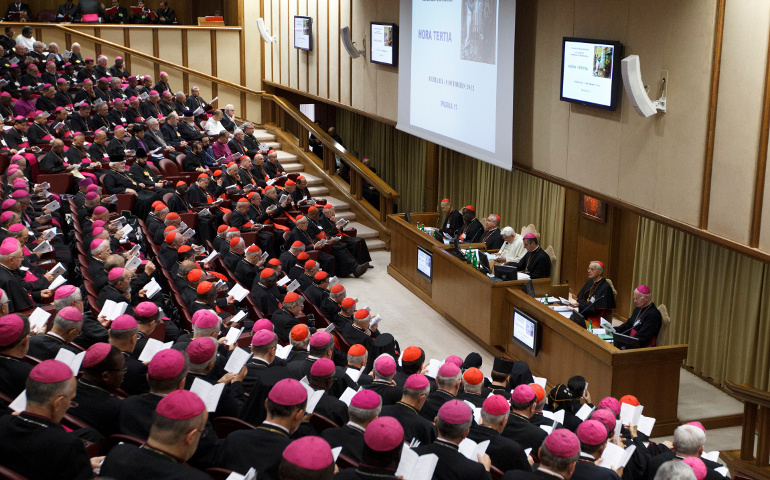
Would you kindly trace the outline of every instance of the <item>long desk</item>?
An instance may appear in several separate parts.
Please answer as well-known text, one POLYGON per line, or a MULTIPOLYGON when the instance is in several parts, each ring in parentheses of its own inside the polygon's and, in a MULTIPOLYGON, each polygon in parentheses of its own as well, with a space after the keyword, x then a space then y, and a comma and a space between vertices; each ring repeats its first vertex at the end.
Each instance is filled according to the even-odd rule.
POLYGON ((635 395, 644 407, 644 415, 656 418, 655 435, 670 434, 677 425, 677 402, 679 390, 679 378, 682 362, 687 354, 687 345, 676 345, 626 350, 620 350, 570 321, 566 318, 520 291, 509 289, 505 296, 505 305, 500 317, 506 319, 507 339, 506 352, 510 357, 527 362, 534 375, 548 378, 549 384, 564 383, 573 375, 582 375, 589 380, 589 390, 595 405, 605 396, 620 397, 627 394, 635 395), (512 320, 514 307, 536 319, 540 326, 540 350, 535 357, 512 341, 512 320))
MULTIPOLYGON (((499 320, 504 304, 505 293, 509 288, 522 289, 527 280, 498 282, 492 280, 478 270, 447 252, 451 247, 418 230, 415 226, 405 221, 404 215, 389 215, 389 225, 391 229, 391 262, 388 266, 388 272, 466 334, 485 346, 492 354, 499 355, 505 350, 507 325, 499 320), (418 246, 432 253, 432 280, 417 272, 417 256, 418 246)), ((412 221, 423 223, 429 226, 436 225, 437 213, 411 214, 412 221)), ((537 279, 532 282, 537 294, 549 293, 551 279, 537 279)), ((484 250, 485 244, 463 244, 464 248, 472 247, 484 250)))
MULTIPOLYGON (((620 397, 626 394, 634 394, 645 407, 643 414, 657 419, 654 435, 669 435, 678 426, 677 407, 680 367, 687 353, 687 345, 677 345, 621 351, 571 322, 566 318, 532 299, 522 291, 524 281, 493 282, 482 273, 448 252, 449 247, 418 230, 401 215, 390 215, 391 239, 391 262, 388 266, 388 272, 448 320, 495 355, 527 361, 534 375, 548 378, 549 387, 567 381, 571 376, 580 374, 588 379, 592 398, 596 404, 604 396, 620 397), (539 321, 541 345, 538 356, 532 356, 512 341, 512 323, 514 306, 539 321), (432 253, 432 279, 417 272, 417 254, 418 246, 432 253)), ((533 280, 536 295, 568 296, 568 286, 552 286, 549 279, 533 280)), ((435 225, 438 214, 411 214, 413 222, 435 225)))

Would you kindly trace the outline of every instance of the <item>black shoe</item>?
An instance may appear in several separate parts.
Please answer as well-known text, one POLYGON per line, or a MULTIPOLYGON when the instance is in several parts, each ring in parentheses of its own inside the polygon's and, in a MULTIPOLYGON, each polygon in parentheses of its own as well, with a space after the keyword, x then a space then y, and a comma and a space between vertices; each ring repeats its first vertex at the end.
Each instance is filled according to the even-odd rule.
POLYGON ((369 269, 371 269, 375 268, 374 266, 369 263, 367 263, 369 269))
POLYGON ((368 269, 367 264, 359 264, 354 271, 354 274, 355 278, 358 278, 364 274, 368 269))

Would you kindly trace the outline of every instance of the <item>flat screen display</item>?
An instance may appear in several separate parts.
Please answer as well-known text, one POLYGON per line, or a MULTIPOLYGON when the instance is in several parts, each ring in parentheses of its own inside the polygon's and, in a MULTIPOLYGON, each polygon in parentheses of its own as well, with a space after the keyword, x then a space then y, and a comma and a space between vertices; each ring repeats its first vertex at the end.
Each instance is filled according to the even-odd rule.
POLYGON ((392 66, 398 65, 398 25, 391 23, 384 23, 372 22, 370 30, 371 45, 370 52, 370 61, 374 63, 392 66))
POLYGON ((310 51, 312 50, 312 18, 304 16, 294 16, 294 48, 310 51))
POLYGON ((533 318, 517 309, 514 309, 513 328, 513 341, 535 357, 539 350, 539 337, 538 339, 539 322, 533 318))
POLYGON ((417 255, 417 268, 418 272, 428 278, 429 280, 432 279, 432 254, 427 250, 423 248, 418 246, 417 255))
POLYGON ((618 102, 621 80, 620 62, 623 48, 621 42, 564 37, 563 42, 563 53, 561 87, 561 100, 615 111, 618 102))

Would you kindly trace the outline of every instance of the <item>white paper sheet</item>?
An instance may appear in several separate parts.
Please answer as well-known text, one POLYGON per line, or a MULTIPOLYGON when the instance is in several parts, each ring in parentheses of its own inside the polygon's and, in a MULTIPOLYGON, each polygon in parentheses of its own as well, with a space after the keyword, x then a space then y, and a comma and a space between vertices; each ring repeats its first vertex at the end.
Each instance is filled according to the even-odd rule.
POLYGON ((241 348, 235 348, 230 354, 230 356, 224 368, 225 371, 231 373, 238 374, 241 370, 246 364, 252 356, 252 354, 241 348))
POLYGON ((213 385, 200 378, 195 378, 191 387, 190 391, 198 395, 206 406, 208 412, 215 412, 225 385, 224 383, 218 383, 213 385))

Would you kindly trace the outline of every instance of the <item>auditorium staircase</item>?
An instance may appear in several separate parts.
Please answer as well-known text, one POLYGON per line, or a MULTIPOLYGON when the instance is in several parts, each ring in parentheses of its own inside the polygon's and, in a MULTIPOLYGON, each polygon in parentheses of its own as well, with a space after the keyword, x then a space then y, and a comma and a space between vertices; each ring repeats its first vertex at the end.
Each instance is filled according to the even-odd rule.
POLYGON ((375 229, 356 221, 357 214, 352 211, 350 203, 330 195, 330 190, 324 184, 323 179, 306 172, 305 167, 297 156, 283 149, 277 137, 263 128, 257 128, 254 134, 258 141, 264 142, 278 153, 278 161, 287 173, 299 173, 308 180, 308 188, 313 198, 318 199, 324 199, 335 207, 335 211, 338 219, 345 219, 351 222, 346 228, 352 228, 357 230, 357 237, 365 239, 369 251, 383 250, 387 247, 385 241, 379 239, 379 233, 375 229))

